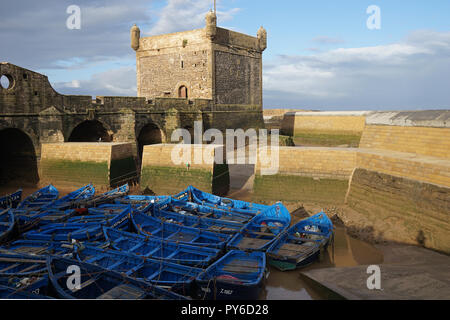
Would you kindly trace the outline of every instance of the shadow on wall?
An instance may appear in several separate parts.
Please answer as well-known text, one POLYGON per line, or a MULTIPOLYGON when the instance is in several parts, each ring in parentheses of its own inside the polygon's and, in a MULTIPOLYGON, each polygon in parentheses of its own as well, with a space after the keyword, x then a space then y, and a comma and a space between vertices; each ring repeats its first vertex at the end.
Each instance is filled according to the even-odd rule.
POLYGON ((295 117, 295 113, 289 114, 291 113, 286 113, 283 117, 280 133, 282 135, 288 136, 292 136, 294 135, 295 117))
POLYGON ((96 120, 86 120, 74 128, 67 142, 112 142, 112 137, 105 128, 102 123, 96 120))
POLYGON ((23 186, 26 185, 36 185, 39 180, 37 161, 35 150, 32 141, 25 133, 18 129, 10 128, 8 129, 0 130, 0 150, 2 150, 0 161, 0 184, 4 185, 11 184, 23 186))

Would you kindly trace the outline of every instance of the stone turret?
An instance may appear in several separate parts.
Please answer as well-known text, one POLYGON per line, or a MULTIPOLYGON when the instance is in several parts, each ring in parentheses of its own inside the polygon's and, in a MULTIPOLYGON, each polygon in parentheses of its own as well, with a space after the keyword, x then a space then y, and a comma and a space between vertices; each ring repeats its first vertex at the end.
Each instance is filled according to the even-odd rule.
POLYGON ((136 25, 137 24, 134 24, 130 31, 131 37, 131 46, 136 52, 139 48, 140 30, 136 25))
POLYGON ((267 48, 267 31, 261 26, 257 33, 258 43, 260 50, 263 51, 267 48))
POLYGON ((212 40, 215 38, 217 31, 217 19, 216 14, 212 11, 211 11, 207 13, 206 18, 206 36, 212 40))

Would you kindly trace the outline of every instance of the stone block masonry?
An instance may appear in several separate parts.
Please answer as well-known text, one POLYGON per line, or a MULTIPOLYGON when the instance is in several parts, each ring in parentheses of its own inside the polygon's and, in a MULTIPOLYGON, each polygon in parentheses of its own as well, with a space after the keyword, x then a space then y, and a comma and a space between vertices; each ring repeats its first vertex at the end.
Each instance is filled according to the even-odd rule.
POLYGON ((81 186, 92 182, 96 187, 113 187, 137 179, 136 167, 132 152, 132 145, 129 143, 53 143, 51 144, 43 144, 39 168, 41 180, 41 184, 51 183, 57 186, 81 186))
POLYGON ((171 195, 178 193, 190 185, 192 185, 202 190, 219 195, 224 195, 228 192, 230 183, 229 176, 228 165, 215 160, 217 155, 223 156, 223 147, 211 145, 191 145, 159 144, 157 145, 148 145, 144 147, 142 164, 140 185, 142 189, 148 188, 157 194, 162 195, 166 194, 171 195), (198 155, 204 155, 200 162, 196 160, 198 155), (181 158, 174 159, 176 153, 181 158), (183 155, 190 155, 183 160, 183 155))
POLYGON ((293 136, 299 145, 334 146, 346 145, 353 147, 357 147, 365 126, 365 122, 366 116, 371 112, 361 111, 348 112, 341 111, 337 112, 289 112, 284 115, 281 126, 281 130, 282 134, 293 136))
POLYGON ((373 231, 373 237, 387 240, 420 245, 450 254, 450 189, 445 187, 382 173, 370 170, 358 168, 353 174, 347 197, 347 204, 362 216, 358 217, 356 213, 350 214, 343 220, 351 227, 355 227, 360 229, 370 227, 373 231))
MULTIPOLYGON (((330 203, 343 203, 348 185, 348 181, 356 165, 357 149, 332 148, 316 147, 278 147, 279 154, 278 173, 274 175, 262 175, 260 170, 269 168, 269 165, 264 165, 259 157, 255 167, 254 198, 255 201, 296 201, 330 203)), ((270 151, 266 158, 271 159, 270 151)))

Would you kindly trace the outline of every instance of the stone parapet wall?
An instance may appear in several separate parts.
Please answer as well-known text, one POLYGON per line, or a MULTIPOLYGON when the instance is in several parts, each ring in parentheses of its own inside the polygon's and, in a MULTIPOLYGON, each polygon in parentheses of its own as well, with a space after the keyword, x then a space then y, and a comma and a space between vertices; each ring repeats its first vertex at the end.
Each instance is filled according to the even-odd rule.
POLYGON ((421 127, 417 126, 403 126, 381 125, 367 125, 362 135, 360 143, 361 148, 377 149, 413 153, 441 158, 450 159, 450 128, 421 127))
POLYGON ((320 133, 355 134, 360 134, 364 129, 366 116, 370 112, 360 111, 353 112, 289 112, 285 114, 282 123, 282 131, 286 134, 294 136, 307 132, 312 133, 320 133))

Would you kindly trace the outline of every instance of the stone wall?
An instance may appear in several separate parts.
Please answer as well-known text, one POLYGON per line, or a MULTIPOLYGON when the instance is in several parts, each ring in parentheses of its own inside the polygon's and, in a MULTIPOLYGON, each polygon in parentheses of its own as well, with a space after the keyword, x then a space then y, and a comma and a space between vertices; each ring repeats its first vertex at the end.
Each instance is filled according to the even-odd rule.
POLYGON ((211 145, 189 145, 160 144, 156 145, 149 145, 144 147, 141 172, 141 178, 140 185, 142 189, 148 188, 158 195, 173 195, 192 185, 202 190, 216 194, 227 194, 229 187, 229 178, 228 165, 220 163, 220 158, 223 154, 223 147, 211 145))
POLYGON ((391 151, 363 149, 359 149, 357 155, 356 167, 370 170, 391 175, 434 184, 443 186, 450 187, 450 160, 446 159, 442 159, 426 156, 417 157, 415 154, 391 151))
POLYGON ((450 127, 446 128, 421 127, 376 125, 368 125, 363 133, 360 144, 361 148, 380 149, 412 153, 450 159, 450 127))
POLYGON ((449 239, 450 231, 450 188, 382 173, 376 171, 357 168, 353 174, 346 201, 356 211, 343 217, 344 221, 350 228, 372 230, 372 237, 376 239, 387 240, 421 245, 450 254, 450 243, 449 239))
POLYGON ((278 169, 276 173, 266 174, 260 170, 265 170, 269 169, 271 165, 277 165, 275 158, 270 163, 271 155, 270 151, 267 155, 266 165, 265 166, 259 156, 255 167, 254 200, 263 201, 296 201, 330 203, 343 203, 348 185, 348 180, 356 164, 357 149, 330 148, 310 147, 280 147, 278 169))
POLYGON ((134 159, 132 153, 132 145, 127 143, 50 143, 48 144, 43 144, 39 168, 41 180, 41 184, 52 183, 57 186, 59 185, 70 186, 80 186, 91 183, 99 187, 107 187, 114 186, 128 182, 137 178, 137 174, 134 159))
POLYGON ((365 117, 370 112, 361 111, 353 112, 290 112, 285 114, 282 121, 281 128, 282 134, 292 136, 297 139, 299 145, 336 146, 344 145, 354 147, 358 146, 360 138, 365 126, 365 117))
POLYGON ((219 104, 237 104, 262 105, 261 96, 261 58, 217 50, 215 53, 215 102, 219 104))
POLYGON ((183 85, 188 88, 188 97, 194 99, 212 99, 211 52, 210 45, 205 40, 204 29, 189 31, 151 37, 142 38, 140 42, 140 48, 137 52, 137 68, 138 96, 147 98, 164 97, 179 97, 178 92, 178 88, 183 85))

